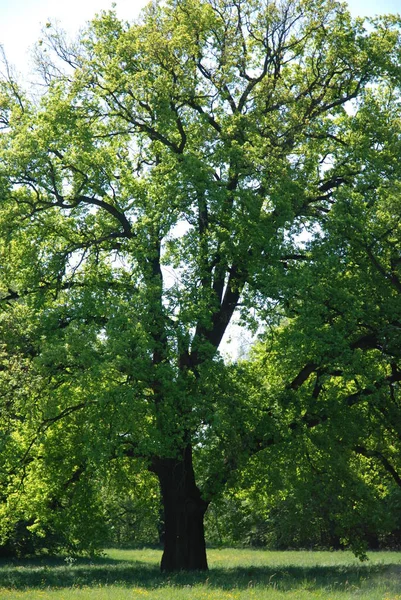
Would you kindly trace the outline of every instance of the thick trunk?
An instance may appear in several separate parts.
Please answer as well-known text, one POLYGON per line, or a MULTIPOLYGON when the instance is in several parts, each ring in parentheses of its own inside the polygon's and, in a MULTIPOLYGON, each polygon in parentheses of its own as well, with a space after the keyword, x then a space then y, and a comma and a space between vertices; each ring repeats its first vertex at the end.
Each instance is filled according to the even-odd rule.
POLYGON ((164 537, 164 550, 161 565, 162 571, 197 570, 204 570, 208 568, 207 563, 204 532, 204 517, 208 504, 202 498, 199 489, 196 484, 192 464, 192 455, 190 445, 183 452, 183 459, 159 459, 154 462, 152 469, 159 478, 163 503, 165 528, 164 537))

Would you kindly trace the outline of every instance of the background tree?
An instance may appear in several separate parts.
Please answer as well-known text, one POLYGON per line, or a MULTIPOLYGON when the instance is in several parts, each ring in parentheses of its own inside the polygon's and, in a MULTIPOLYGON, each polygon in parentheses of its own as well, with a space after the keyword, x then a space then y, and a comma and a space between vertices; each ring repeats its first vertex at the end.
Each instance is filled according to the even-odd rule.
MULTIPOLYGON (((206 569, 203 520, 209 501, 251 456, 269 446, 277 425, 268 408, 269 396, 243 397, 243 378, 221 360, 218 350, 228 326, 237 313, 245 325, 254 327, 260 314, 272 320, 295 294, 290 286, 292 267, 308 258, 297 234, 309 229, 311 235, 331 219, 332 207, 353 202, 355 185, 362 195, 370 157, 379 155, 388 168, 396 163, 367 135, 359 142, 362 129, 352 113, 380 115, 384 101, 374 89, 393 90, 388 106, 397 113, 398 20, 386 17, 368 32, 359 20, 352 22, 344 6, 330 0, 289 0, 282 3, 182 0, 148 7, 139 22, 129 26, 108 12, 95 19, 75 45, 67 45, 61 33, 49 29, 37 61, 45 87, 36 102, 24 95, 9 75, 1 86, 1 244, 4 363, 3 528, 30 512, 32 529, 40 533, 46 520, 72 519, 77 547, 97 518, 81 512, 83 488, 96 497, 97 473, 109 471, 129 457, 158 476, 164 508, 165 540, 162 569, 206 569)), ((294 416, 308 425, 302 407, 305 376, 319 369, 312 356, 293 380, 294 416)), ((275 375, 276 383, 296 369, 289 359, 275 375)))

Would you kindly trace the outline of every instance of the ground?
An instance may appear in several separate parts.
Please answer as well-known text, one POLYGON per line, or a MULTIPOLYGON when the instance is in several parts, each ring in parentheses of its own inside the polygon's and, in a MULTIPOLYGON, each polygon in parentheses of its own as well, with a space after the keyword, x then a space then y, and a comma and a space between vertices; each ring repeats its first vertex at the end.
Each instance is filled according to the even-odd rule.
POLYGON ((309 551, 275 552, 256 550, 224 549, 213 549, 208 552, 210 568, 208 573, 164 575, 159 572, 160 550, 109 550, 97 559, 88 559, 64 557, 17 561, 0 560, 0 600, 133 600, 144 598, 151 600, 318 600, 401 600, 401 552, 381 552, 369 553, 369 560, 362 563, 349 552, 315 552, 309 551))

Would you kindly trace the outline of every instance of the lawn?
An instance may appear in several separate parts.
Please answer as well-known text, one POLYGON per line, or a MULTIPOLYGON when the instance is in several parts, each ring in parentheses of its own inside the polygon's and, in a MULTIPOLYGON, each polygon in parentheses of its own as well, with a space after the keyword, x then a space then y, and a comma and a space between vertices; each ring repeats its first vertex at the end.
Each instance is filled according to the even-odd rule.
POLYGON ((160 552, 155 550, 108 550, 103 557, 94 560, 86 559, 61 558, 12 561, 0 560, 0 598, 6 600, 134 600, 138 599, 157 600, 303 600, 307 599, 342 600, 401 600, 401 552, 385 552, 369 553, 369 561, 362 563, 349 552, 314 552, 310 551, 278 552, 251 550, 215 549, 208 552, 210 571, 206 573, 163 575, 159 571, 160 552))

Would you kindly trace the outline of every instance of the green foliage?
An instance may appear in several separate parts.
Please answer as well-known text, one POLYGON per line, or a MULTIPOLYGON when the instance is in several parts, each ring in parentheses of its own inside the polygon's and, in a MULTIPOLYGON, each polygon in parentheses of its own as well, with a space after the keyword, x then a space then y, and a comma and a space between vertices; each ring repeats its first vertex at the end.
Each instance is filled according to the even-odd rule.
POLYGON ((162 508, 159 495, 158 484, 155 477, 145 471, 138 465, 134 466, 131 461, 126 461, 125 468, 117 473, 111 473, 101 492, 108 535, 104 542, 120 548, 140 547, 159 544, 162 531, 162 508))
POLYGON ((206 521, 207 540, 214 545, 223 546, 234 545, 280 549, 337 549, 349 547, 361 558, 366 556, 366 549, 390 548, 399 549, 398 533, 400 525, 399 501, 401 496, 399 488, 383 477, 383 473, 362 461, 351 457, 346 461, 340 452, 335 461, 329 453, 319 452, 310 443, 306 448, 299 444, 296 450, 297 461, 291 460, 276 453, 270 453, 268 466, 262 457, 249 466, 236 486, 211 504, 206 521))
MULTIPOLYGON (((36 57, 46 92, 29 98, 8 74, 0 89, 0 375, 1 407, 0 534, 3 541, 18 539, 21 526, 37 541, 56 538, 56 545, 93 552, 108 538, 103 525, 133 504, 147 520, 138 538, 150 534, 157 509, 154 486, 139 470, 156 472, 162 461, 191 461, 206 503, 220 496, 225 486, 255 490, 269 476, 265 520, 281 514, 277 536, 287 540, 295 530, 301 545, 310 518, 327 528, 333 521, 336 535, 362 553, 365 534, 359 526, 381 533, 398 524, 376 526, 396 484, 401 487, 400 442, 400 184, 399 19, 387 16, 366 27, 335 0, 301 0, 281 2, 181 0, 149 5, 135 24, 120 23, 113 12, 101 13, 70 47, 61 33, 49 27, 36 57), (265 332, 249 361, 237 365, 225 364, 218 352, 228 326, 238 316, 244 327, 265 332), (323 489, 335 496, 330 514, 319 515, 328 501, 323 489), (143 505, 143 494, 151 496, 147 514, 143 505)), ((261 505, 251 493, 245 502, 261 505)))

